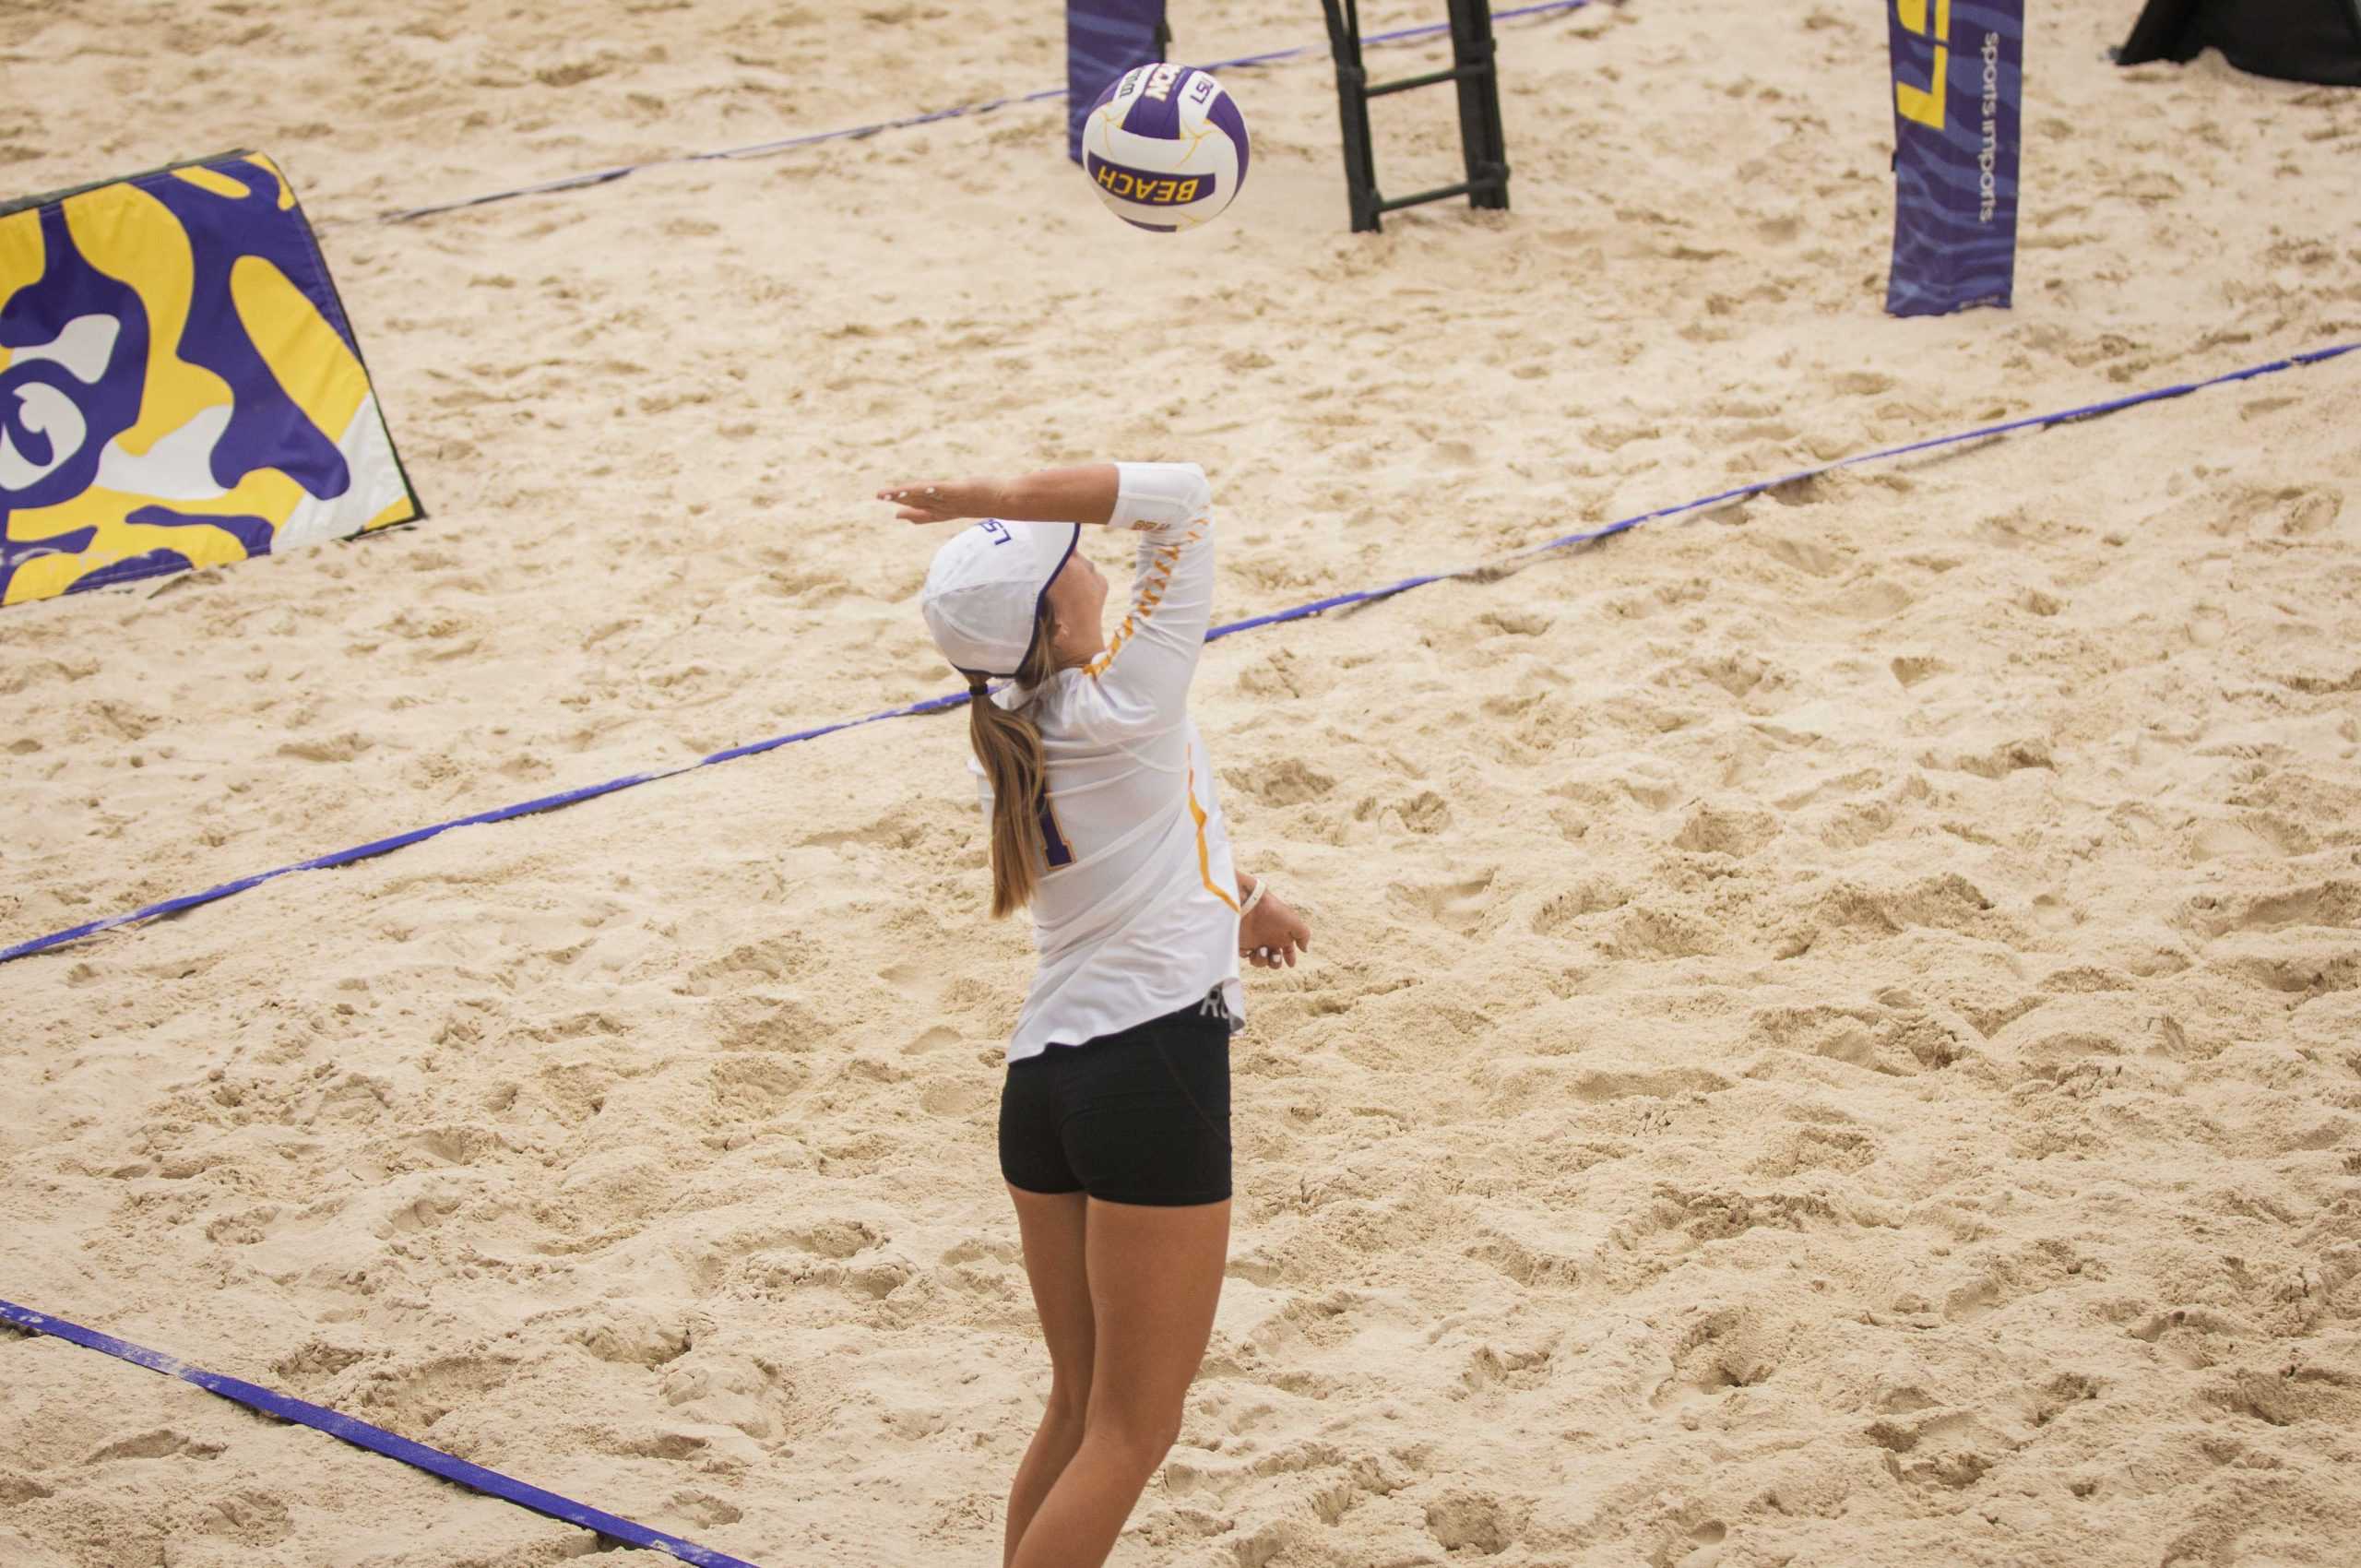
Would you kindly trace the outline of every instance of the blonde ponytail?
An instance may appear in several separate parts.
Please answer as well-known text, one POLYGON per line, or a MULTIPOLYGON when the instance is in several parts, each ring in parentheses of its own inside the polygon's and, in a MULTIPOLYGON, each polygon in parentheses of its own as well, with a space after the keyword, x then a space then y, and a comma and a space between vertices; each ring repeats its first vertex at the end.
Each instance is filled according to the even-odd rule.
MULTIPOLYGON (((971 742, 994 795, 990 843, 994 891, 990 913, 997 920, 1028 905, 1048 858, 1041 816, 1046 783, 1046 764, 1038 730, 1026 715, 1001 707, 977 684, 971 688, 971 742)), ((1015 676, 1018 686, 1029 689, 1040 685, 1057 671, 1050 622, 1045 614, 1037 623, 1034 639, 1015 676)))

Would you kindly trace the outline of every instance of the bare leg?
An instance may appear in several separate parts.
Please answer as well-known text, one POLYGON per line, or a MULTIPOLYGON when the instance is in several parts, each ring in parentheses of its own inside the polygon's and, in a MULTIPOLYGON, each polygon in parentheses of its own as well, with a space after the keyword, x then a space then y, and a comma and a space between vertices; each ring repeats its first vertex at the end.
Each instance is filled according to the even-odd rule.
POLYGON ((1180 1431, 1186 1396, 1210 1337, 1227 1259, 1230 1203, 1179 1207, 1120 1205, 1090 1199, 1086 1228, 1086 1270, 1095 1319, 1096 1352, 1081 1444, 1051 1487, 1007 1562, 1007 1568, 1100 1568, 1145 1487, 1180 1431))
POLYGON ((1009 1499, 1004 1536, 1003 1568, 1012 1561, 1027 1525, 1082 1442, 1090 1388, 1095 1343, 1093 1310, 1086 1276, 1085 1232, 1086 1209, 1085 1194, 1036 1194, 1012 1186, 1008 1189, 1017 1212, 1026 1265, 1052 1363, 1052 1385, 1042 1421, 1017 1470, 1009 1499))

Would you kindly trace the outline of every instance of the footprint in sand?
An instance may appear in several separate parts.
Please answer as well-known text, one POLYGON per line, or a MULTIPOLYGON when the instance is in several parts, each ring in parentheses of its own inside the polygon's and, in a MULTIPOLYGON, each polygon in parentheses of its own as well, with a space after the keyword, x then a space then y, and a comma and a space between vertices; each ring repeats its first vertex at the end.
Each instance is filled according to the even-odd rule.
POLYGON ((1674 848, 1692 853, 1715 853, 1739 858, 1750 856, 1771 842, 1781 831, 1779 820, 1769 812, 1738 805, 1716 807, 1701 804, 1693 810, 1672 841, 1674 848))
POLYGON ((1621 908, 1631 900, 1629 892, 1618 885, 1592 878, 1568 889, 1550 895, 1533 916, 1529 926, 1536 935, 1553 936, 1584 917, 1621 908))
POLYGON ((996 1099, 995 1091, 986 1085, 966 1077, 960 1077, 931 1084, 919 1093, 919 1105, 927 1113, 957 1120, 968 1117, 996 1099))
POLYGON ((963 1038, 958 1030, 941 1025, 936 1025, 926 1029, 902 1047, 902 1055, 915 1056, 931 1054, 958 1044, 963 1038))
POLYGON ((173 1457, 213 1459, 225 1451, 224 1443, 193 1438, 168 1427, 153 1429, 129 1437, 114 1440, 84 1455, 80 1463, 85 1466, 131 1459, 149 1459, 173 1457))
POLYGON ((1708 1311, 1683 1329, 1671 1350, 1672 1372, 1650 1396, 1651 1407, 1659 1410, 1677 1410, 1722 1399, 1732 1390, 1756 1386, 1772 1379, 1780 1362, 1770 1343, 1771 1336, 1758 1314, 1743 1307, 1724 1306, 1708 1311))
POLYGON ((1890 670, 1899 684, 1907 690, 1933 676, 1945 672, 1950 668, 1940 659, 1930 656, 1899 656, 1891 661, 1890 670))
POLYGON ((1724 1557, 1723 1543, 1727 1536, 1727 1527, 1719 1519, 1707 1519, 1688 1531, 1685 1542, 1677 1542, 1664 1550, 1663 1555, 1667 1568, 1717 1568, 1724 1557))
POLYGON ((1425 1507, 1426 1529, 1445 1552, 1456 1552, 1464 1547, 1487 1557, 1506 1551, 1523 1534, 1530 1519, 1530 1504, 1521 1500, 1483 1491, 1455 1489, 1425 1507))
POLYGON ((1489 870, 1477 876, 1458 882, 1423 885, 1394 884, 1392 893, 1445 928, 1464 935, 1474 933, 1486 921, 1494 901, 1490 895, 1495 873, 1489 870))
POLYGON ((1223 780, 1260 803, 1276 807, 1295 806, 1326 797, 1335 788, 1336 779, 1293 756, 1264 766, 1224 769, 1223 780))
POLYGON ((809 1072, 801 1065, 767 1052, 753 1052, 724 1058, 711 1068, 711 1089, 717 1119, 764 1121, 778 1115, 809 1078, 809 1072))
POLYGON ((1916 1485, 1955 1491, 1972 1487, 2020 1444, 1996 1431, 1973 1412, 1957 1410, 1916 1420, 1882 1420, 1869 1425, 1864 1435, 1888 1452, 1887 1467, 1896 1478, 1916 1485))
POLYGON ((1897 584, 1872 576, 1847 586, 1822 602, 1831 613, 1856 619, 1882 619, 1896 614, 1915 602, 1914 596, 1897 584))
POLYGON ((1830 577, 1843 570, 1847 563, 1845 555, 1835 550, 1808 539, 1781 538, 1761 534, 1750 535, 1774 561, 1814 577, 1830 577))

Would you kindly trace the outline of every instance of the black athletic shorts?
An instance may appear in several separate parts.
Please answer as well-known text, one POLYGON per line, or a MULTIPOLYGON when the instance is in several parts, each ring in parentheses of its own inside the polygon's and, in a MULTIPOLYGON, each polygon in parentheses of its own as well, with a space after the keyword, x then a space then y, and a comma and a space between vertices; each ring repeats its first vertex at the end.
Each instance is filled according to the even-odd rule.
POLYGON ((1038 1055, 1009 1063, 999 1117, 999 1152, 1003 1177, 1016 1189, 1047 1194, 1083 1192, 1107 1202, 1169 1206, 1218 1203, 1231 1198, 1228 1016, 1194 1002, 1179 1011, 1079 1045, 1050 1045, 1038 1055))

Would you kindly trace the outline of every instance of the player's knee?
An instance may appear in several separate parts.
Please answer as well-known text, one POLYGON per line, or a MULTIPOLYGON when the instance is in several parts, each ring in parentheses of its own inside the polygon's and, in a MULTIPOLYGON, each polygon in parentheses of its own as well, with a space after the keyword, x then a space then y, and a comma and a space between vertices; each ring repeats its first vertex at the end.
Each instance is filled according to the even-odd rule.
POLYGON ((1086 1380, 1077 1383, 1055 1376, 1046 1403, 1050 1419, 1080 1428, 1086 1424, 1090 1400, 1090 1385, 1086 1380))
POLYGON ((1126 1408, 1110 1401, 1100 1401, 1086 1418, 1086 1437, 1125 1454, 1144 1474, 1154 1470, 1177 1441, 1183 1422, 1180 1409, 1148 1411, 1126 1408))

